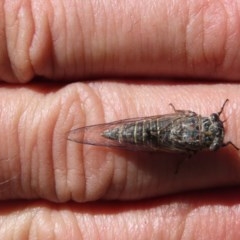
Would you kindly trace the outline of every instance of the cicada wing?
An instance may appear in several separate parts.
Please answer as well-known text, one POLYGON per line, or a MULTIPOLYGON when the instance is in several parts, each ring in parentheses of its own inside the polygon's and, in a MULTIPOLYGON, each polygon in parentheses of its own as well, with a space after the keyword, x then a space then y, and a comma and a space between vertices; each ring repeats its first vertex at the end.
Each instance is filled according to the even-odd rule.
MULTIPOLYGON (((144 151, 143 148, 147 148, 143 146, 139 146, 127 143, 126 142, 122 143, 116 140, 112 140, 107 138, 103 136, 103 132, 108 129, 118 125, 111 123, 107 123, 105 124, 101 124, 84 127, 71 130, 68 134, 68 140, 83 144, 98 146, 109 147, 124 149, 128 150, 135 151, 139 150, 144 151)), ((149 148, 148 150, 146 149, 145 151, 149 151, 149 148)))
POLYGON ((109 124, 97 124, 99 125, 95 125, 78 128, 74 129, 69 131, 68 136, 68 140, 83 144, 87 144, 100 146, 104 146, 107 144, 108 141, 109 140, 102 136, 102 134, 105 130, 109 129, 109 124))
POLYGON ((117 141, 119 140, 114 140, 104 137, 103 134, 105 131, 113 129, 122 127, 124 124, 135 123, 139 121, 160 119, 163 121, 168 121, 170 122, 177 118, 182 117, 185 113, 171 113, 173 114, 159 115, 147 117, 133 118, 116 121, 108 123, 93 125, 74 129, 69 131, 68 134, 67 139, 78 143, 98 146, 111 147, 119 148, 134 151, 164 151, 168 152, 175 151, 181 151, 178 149, 173 150, 169 148, 170 147, 164 144, 164 143, 156 148, 147 145, 141 144, 136 144, 117 141))

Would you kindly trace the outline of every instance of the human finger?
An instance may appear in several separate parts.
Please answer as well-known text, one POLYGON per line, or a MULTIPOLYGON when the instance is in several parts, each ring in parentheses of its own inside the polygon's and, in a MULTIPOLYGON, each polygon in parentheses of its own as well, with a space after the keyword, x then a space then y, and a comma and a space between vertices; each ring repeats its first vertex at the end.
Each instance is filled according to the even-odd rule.
POLYGON ((119 199, 123 200, 148 198, 180 192, 205 188, 238 185, 240 181, 239 174, 239 152, 231 146, 222 149, 217 152, 205 152, 199 153, 181 163, 178 173, 176 174, 179 162, 185 159, 184 155, 179 154, 156 152, 158 153, 136 152, 80 144, 68 140, 67 134, 70 129, 132 117, 141 117, 158 114, 164 114, 173 112, 168 103, 173 103, 177 109, 183 109, 192 110, 207 117, 211 112, 218 112, 226 98, 230 100, 225 108, 221 118, 227 120, 224 124, 226 132, 225 142, 230 140, 239 147, 239 112, 237 107, 239 103, 239 86, 230 84, 198 85, 161 85, 152 83, 147 85, 131 84, 127 81, 120 83, 108 82, 75 83, 61 88, 47 85, 30 85, 21 88, 7 85, 0 89, 1 129, 0 160, 1 168, 0 177, 1 183, 1 199, 35 198, 61 202, 72 200, 79 202, 93 201, 101 199, 119 199))
POLYGON ((51 79, 63 79, 70 81, 88 78, 110 76, 118 77, 123 76, 162 76, 195 77, 218 78, 234 80, 238 80, 240 75, 239 68, 240 59, 239 50, 239 1, 177 1, 151 0, 146 2, 142 0, 122 1, 52 1, 22 0, 14 1, 8 0, 0 2, 0 26, 2 34, 0 36, 0 77, 2 81, 11 82, 28 82, 36 76, 41 76, 51 79))
POLYGON ((100 202, 80 204, 73 203, 61 204, 55 204, 43 201, 27 202, 7 202, 1 203, 0 212, 0 234, 6 238, 11 239, 17 236, 22 239, 36 238, 43 239, 71 239, 116 239, 120 236, 124 239, 196 239, 223 239, 226 235, 230 239, 239 239, 239 191, 238 187, 226 190, 203 191, 179 195, 170 196, 152 200, 132 202, 100 202))

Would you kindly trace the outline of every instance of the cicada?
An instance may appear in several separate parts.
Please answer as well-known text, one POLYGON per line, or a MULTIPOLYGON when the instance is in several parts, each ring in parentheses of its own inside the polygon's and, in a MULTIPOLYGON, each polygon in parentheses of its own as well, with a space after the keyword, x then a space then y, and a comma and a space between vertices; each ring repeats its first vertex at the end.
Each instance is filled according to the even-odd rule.
POLYGON ((191 154, 206 149, 213 151, 230 144, 235 148, 239 150, 231 141, 224 143, 224 133, 225 135, 224 122, 220 118, 226 104, 230 100, 226 99, 219 112, 213 113, 209 116, 204 117, 190 110, 178 110, 171 104, 169 105, 173 108, 174 112, 171 114, 126 119, 112 122, 83 127, 71 130, 68 135, 68 139, 77 143, 94 145, 108 147, 114 147, 131 150, 148 151, 156 151, 181 152, 191 154))

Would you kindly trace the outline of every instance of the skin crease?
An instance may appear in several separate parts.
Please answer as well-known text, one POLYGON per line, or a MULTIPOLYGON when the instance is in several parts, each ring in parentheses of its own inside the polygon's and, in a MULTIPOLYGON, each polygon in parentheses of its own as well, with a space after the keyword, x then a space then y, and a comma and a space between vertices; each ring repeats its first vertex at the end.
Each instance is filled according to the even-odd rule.
POLYGON ((226 131, 225 141, 231 140, 236 146, 240 146, 239 133, 239 63, 239 1, 147 1, 59 1, 4 0, 0 2, 0 74, 2 82, 0 90, 1 125, 0 130, 0 198, 2 202, 0 208, 0 235, 8 239, 54 239, 111 239, 115 238, 130 239, 239 239, 239 204, 240 162, 239 153, 230 146, 215 152, 202 152, 182 162, 183 156, 178 154, 133 152, 82 145, 66 140, 69 129, 127 118, 171 113, 170 102, 178 109, 192 110, 204 116, 219 111, 225 99, 229 99, 222 116, 226 131), (177 174, 174 172, 181 161, 177 174), (95 82, 88 78, 99 78, 95 82))

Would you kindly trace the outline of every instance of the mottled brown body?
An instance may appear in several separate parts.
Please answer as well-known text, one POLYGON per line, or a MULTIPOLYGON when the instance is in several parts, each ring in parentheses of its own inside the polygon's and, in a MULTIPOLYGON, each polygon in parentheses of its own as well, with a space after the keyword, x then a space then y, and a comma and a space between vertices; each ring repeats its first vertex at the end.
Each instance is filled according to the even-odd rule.
POLYGON ((176 114, 156 117, 125 123, 119 126, 111 127, 103 132, 103 136, 114 141, 117 141, 121 144, 130 144, 144 147, 154 151, 155 150, 182 152, 192 152, 199 151, 205 148, 209 148, 211 150, 216 150, 223 145, 224 132, 224 128, 222 123, 218 117, 218 115, 209 117, 202 117, 193 112, 187 111, 183 111, 176 114))

